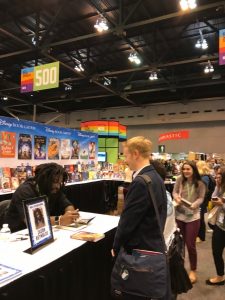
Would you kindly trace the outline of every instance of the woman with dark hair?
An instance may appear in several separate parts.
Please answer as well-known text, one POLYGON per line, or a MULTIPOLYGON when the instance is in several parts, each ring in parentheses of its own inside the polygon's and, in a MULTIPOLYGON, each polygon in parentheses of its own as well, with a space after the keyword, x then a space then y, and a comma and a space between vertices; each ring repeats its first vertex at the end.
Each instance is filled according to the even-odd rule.
POLYGON ((181 176, 178 177, 175 184, 173 192, 173 197, 176 203, 176 220, 179 227, 183 236, 184 240, 188 250, 190 265, 190 270, 189 277, 192 283, 195 283, 197 279, 196 274, 197 262, 196 239, 199 231, 200 223, 200 210, 199 208, 204 199, 206 189, 205 185, 202 181, 197 168, 195 162, 191 161, 187 161, 183 163, 181 170, 181 176))
POLYGON ((217 274, 215 277, 207 279, 206 282, 207 285, 224 285, 225 283, 224 264, 223 253, 225 246, 225 168, 223 167, 216 176, 216 186, 214 191, 212 195, 212 200, 213 205, 218 207, 216 223, 214 227, 212 238, 212 248, 213 256, 217 274))
POLYGON ((67 225, 73 223, 75 219, 79 217, 78 209, 76 210, 70 201, 66 197, 63 192, 63 188, 67 178, 67 174, 62 166, 58 164, 54 163, 47 163, 37 166, 35 172, 35 176, 29 178, 23 183, 19 186, 13 195, 9 208, 5 217, 4 222, 8 224, 12 232, 14 232, 26 228, 25 218, 22 201, 26 199, 34 198, 43 195, 47 196, 49 210, 51 222, 52 225, 67 225))

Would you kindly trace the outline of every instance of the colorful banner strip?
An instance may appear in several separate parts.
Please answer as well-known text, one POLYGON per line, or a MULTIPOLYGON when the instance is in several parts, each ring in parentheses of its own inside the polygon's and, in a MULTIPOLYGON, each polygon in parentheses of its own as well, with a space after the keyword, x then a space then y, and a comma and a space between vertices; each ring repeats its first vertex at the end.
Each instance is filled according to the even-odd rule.
POLYGON ((173 140, 184 139, 188 139, 189 137, 189 131, 185 130, 181 131, 169 132, 161 134, 160 135, 160 136, 158 140, 158 142, 161 142, 167 140, 173 140))
POLYGON ((221 30, 219 32, 219 65, 224 65, 225 63, 225 29, 221 30))
POLYGON ((109 136, 118 137, 121 139, 126 139, 126 126, 125 126, 121 124, 117 121, 89 121, 85 122, 82 122, 81 125, 81 130, 95 132, 96 134, 97 132, 99 136, 109 136))

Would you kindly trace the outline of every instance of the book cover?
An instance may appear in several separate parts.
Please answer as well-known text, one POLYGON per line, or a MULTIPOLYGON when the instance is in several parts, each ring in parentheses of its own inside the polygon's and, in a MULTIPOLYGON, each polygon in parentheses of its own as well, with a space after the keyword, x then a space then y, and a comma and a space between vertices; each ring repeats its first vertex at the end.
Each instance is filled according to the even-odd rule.
POLYGON ((32 142, 31 135, 29 134, 19 134, 18 145, 18 159, 32 159, 32 142))
POLYGON ((96 146, 95 142, 91 141, 91 143, 90 141, 88 146, 89 152, 89 159, 95 159, 96 155, 96 146))
POLYGON ((12 190, 16 190, 17 189, 19 185, 19 181, 18 177, 11 177, 11 186, 12 190))
POLYGON ((10 168, 10 171, 11 177, 17 177, 18 175, 17 168, 10 168))
POLYGON ((15 157, 16 139, 16 133, 12 132, 7 132, 3 131, 1 132, 0 133, 0 158, 13 158, 15 157))
POLYGON ((46 158, 46 137, 44 136, 39 136, 35 135, 34 138, 34 159, 39 160, 45 160, 46 158))
POLYGON ((2 177, 2 191, 5 192, 11 191, 11 178, 9 177, 2 177))
POLYGON ((5 281, 9 280, 21 274, 22 272, 23 271, 12 267, 1 264, 0 265, 0 284, 5 281))
POLYGON ((24 165, 20 165, 22 166, 17 166, 17 176, 19 180, 19 184, 21 184, 25 181, 27 177, 26 168, 24 165))
POLYGON ((55 159, 55 160, 59 159, 60 142, 61 141, 57 138, 49 138, 48 143, 48 159, 55 159))
POLYGON ((104 238, 106 236, 102 233, 96 233, 84 231, 79 231, 79 232, 72 234, 71 237, 73 239, 81 240, 85 241, 96 242, 104 238))
POLYGON ((80 159, 88 159, 88 153, 89 155, 88 149, 88 145, 84 143, 85 144, 80 145, 79 154, 80 159))
POLYGON ((4 177, 11 177, 11 171, 9 167, 4 167, 2 168, 3 176, 4 177))
POLYGON ((71 149, 70 144, 70 139, 61 139, 61 159, 70 159, 70 155, 71 157, 70 152, 71 149))
POLYGON ((72 140, 71 143, 71 159, 79 159, 79 146, 80 148, 79 144, 79 141, 77 140, 72 140))

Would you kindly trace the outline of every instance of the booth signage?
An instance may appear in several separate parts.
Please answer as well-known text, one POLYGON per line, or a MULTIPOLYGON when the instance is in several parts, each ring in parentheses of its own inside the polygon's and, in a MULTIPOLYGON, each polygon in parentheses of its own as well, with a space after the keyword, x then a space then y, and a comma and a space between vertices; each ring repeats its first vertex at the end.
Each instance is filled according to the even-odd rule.
POLYGON ((161 153, 165 153, 165 145, 159 145, 158 148, 158 152, 161 153))
POLYGON ((219 65, 224 65, 225 63, 225 29, 221 30, 219 32, 219 65))
POLYGON ((177 131, 169 132, 161 134, 160 135, 159 140, 157 141, 161 142, 167 140, 173 140, 184 139, 188 139, 189 137, 189 131, 185 130, 181 131, 177 131))
POLYGON ((55 88, 59 86, 59 62, 53 62, 55 63, 44 64, 46 65, 37 66, 30 68, 26 68, 21 70, 21 93, 24 93, 36 91, 48 89, 55 88))

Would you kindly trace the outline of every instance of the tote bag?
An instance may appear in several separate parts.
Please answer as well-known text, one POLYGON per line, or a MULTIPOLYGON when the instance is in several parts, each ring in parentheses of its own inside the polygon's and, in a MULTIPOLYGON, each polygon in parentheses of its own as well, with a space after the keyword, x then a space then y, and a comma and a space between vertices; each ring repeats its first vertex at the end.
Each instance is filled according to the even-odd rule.
POLYGON ((219 208, 219 206, 214 206, 216 207, 213 207, 210 211, 208 215, 208 223, 211 225, 215 225, 216 223, 218 210, 219 208))
POLYGON ((121 296, 125 294, 133 295, 142 297, 158 299, 164 297, 167 291, 167 262, 165 253, 142 250, 137 249, 133 250, 132 254, 128 254, 123 248, 121 248, 112 271, 111 278, 111 286, 113 295, 121 296))

